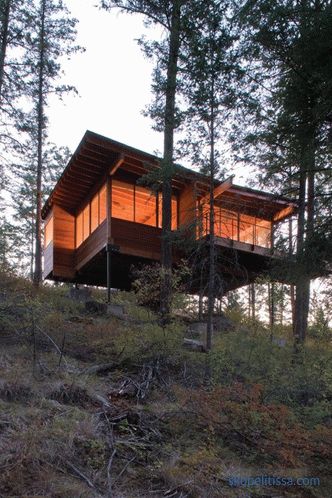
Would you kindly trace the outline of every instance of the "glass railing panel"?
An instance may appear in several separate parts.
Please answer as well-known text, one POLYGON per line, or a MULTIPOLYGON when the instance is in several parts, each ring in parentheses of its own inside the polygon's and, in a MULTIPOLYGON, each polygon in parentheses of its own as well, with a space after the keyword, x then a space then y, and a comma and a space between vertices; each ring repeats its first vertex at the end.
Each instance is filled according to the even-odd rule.
MULTIPOLYGON (((240 213, 229 211, 216 206, 214 214, 214 231, 216 236, 253 245, 256 245, 267 248, 271 248, 271 222, 267 220, 263 220, 255 217, 240 213)), ((209 213, 208 209, 205 209, 202 214, 198 232, 198 238, 203 237, 209 234, 210 230, 209 213)))

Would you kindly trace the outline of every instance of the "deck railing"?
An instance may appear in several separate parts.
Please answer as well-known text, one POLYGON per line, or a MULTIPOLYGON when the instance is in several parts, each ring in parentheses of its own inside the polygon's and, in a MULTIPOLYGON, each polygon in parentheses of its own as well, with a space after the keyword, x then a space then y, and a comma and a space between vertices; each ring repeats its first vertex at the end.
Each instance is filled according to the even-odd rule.
MULTIPOLYGON (((221 214, 217 212, 214 215, 214 228, 215 236, 266 248, 271 248, 271 224, 269 221, 245 215, 244 217, 241 213, 221 214)), ((205 212, 202 216, 202 222, 198 229, 198 235, 199 237, 208 235, 210 231, 210 217, 208 212, 205 212)))

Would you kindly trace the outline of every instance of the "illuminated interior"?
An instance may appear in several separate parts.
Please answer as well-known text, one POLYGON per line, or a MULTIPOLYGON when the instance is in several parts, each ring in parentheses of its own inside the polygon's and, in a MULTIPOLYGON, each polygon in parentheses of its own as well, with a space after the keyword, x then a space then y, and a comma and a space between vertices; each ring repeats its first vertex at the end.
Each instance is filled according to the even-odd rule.
MULTIPOLYGON (((178 227, 178 201, 176 196, 172 194, 172 199, 171 204, 172 202, 171 225, 171 229, 175 231, 178 227)), ((158 198, 158 227, 162 229, 162 193, 159 193, 158 198)))
POLYGON ((45 225, 44 232, 44 247, 46 248, 53 240, 53 216, 51 216, 45 225))
POLYGON ((112 217, 113 217, 129 221, 134 221, 134 185, 121 181, 112 179, 112 217))
MULTIPOLYGON (((114 179, 112 181, 112 217, 156 227, 161 227, 162 197, 161 193, 156 194, 148 188, 114 179)), ((106 218, 106 186, 104 186, 80 212, 76 218, 76 247, 79 247, 82 243, 106 218)), ((172 195, 172 230, 177 229, 177 216, 178 204, 176 196, 172 195)))
MULTIPOLYGON (((239 212, 228 210, 215 206, 214 211, 214 223, 215 235, 221 237, 267 248, 271 248, 271 221, 262 219, 239 212)), ((203 215, 203 220, 201 230, 203 236, 209 234, 209 216, 208 207, 204 206, 203 215)))
POLYGON ((146 225, 156 226, 157 222, 156 195, 145 188, 136 185, 135 190, 135 221, 139 223, 148 224, 146 225))
POLYGON ((82 243, 106 218, 106 185, 104 185, 99 191, 77 216, 76 219, 76 247, 79 247, 82 243))
MULTIPOLYGON (((113 179, 112 182, 112 217, 156 227, 161 227, 161 215, 162 193, 157 194, 148 188, 113 179)), ((172 196, 172 229, 177 229, 177 200, 176 196, 172 196)))

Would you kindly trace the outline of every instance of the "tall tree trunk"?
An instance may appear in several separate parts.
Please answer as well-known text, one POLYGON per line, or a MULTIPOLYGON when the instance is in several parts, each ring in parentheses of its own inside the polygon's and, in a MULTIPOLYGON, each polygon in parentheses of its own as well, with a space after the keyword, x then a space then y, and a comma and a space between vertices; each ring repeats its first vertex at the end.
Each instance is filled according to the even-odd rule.
POLYGON ((310 277, 307 270, 308 266, 308 255, 306 251, 306 242, 310 244, 311 242, 314 230, 314 171, 315 167, 314 142, 314 134, 312 131, 311 139, 306 140, 300 174, 299 205, 297 243, 297 249, 298 259, 300 263, 299 274, 296 285, 295 315, 294 338, 296 344, 305 342, 308 321, 309 306, 310 296, 310 277), (307 189, 307 207, 306 204, 306 187, 307 189), (304 218, 307 211, 307 220, 304 218))
POLYGON ((295 293, 294 336, 295 345, 304 342, 307 323, 307 301, 309 301, 309 289, 310 285, 304 271, 304 254, 305 232, 306 189, 306 171, 302 169, 300 175, 299 198, 298 226, 297 235, 297 254, 299 265, 299 274, 297 278, 295 289, 295 293))
POLYGON ((210 186, 209 209, 209 270, 208 293, 208 305, 207 328, 206 347, 207 351, 210 351, 212 347, 213 323, 213 315, 215 299, 215 237, 214 214, 214 182, 215 160, 215 132, 214 128, 215 124, 215 111, 214 78, 212 77, 211 87, 210 132, 210 186))
POLYGON ((42 202, 42 183, 43 157, 43 139, 44 123, 45 119, 44 114, 44 94, 43 96, 44 84, 45 56, 45 16, 46 0, 41 0, 41 22, 39 44, 38 93, 37 112, 37 164, 36 187, 36 214, 35 237, 35 261, 34 284, 37 288, 42 280, 42 222, 41 218, 42 202))
MULTIPOLYGON (((31 218, 31 224, 30 245, 30 277, 31 281, 33 281, 34 275, 34 252, 35 242, 34 244, 35 236, 35 216, 34 211, 32 211, 31 218)), ((34 194, 33 196, 32 202, 32 206, 34 205, 35 199, 34 194)))
MULTIPOLYGON (((293 283, 290 286, 290 299, 291 309, 292 327, 294 338, 295 336, 295 287, 293 283)), ((291 216, 289 219, 289 254, 290 260, 293 253, 293 222, 291 216)))
POLYGON ((200 279, 199 297, 198 306, 198 320, 201 321, 203 320, 203 304, 204 292, 203 283, 202 272, 201 270, 200 279))
POLYGON ((3 0, 3 4, 1 8, 1 37, 0 44, 1 42, 0 55, 0 107, 2 103, 3 93, 4 72, 6 53, 8 41, 8 32, 10 15, 11 1, 13 0, 3 0))
POLYGON ((275 316, 275 286, 274 282, 270 283, 269 281, 268 286, 268 292, 269 312, 269 318, 270 332, 270 336, 271 340, 272 340, 274 336, 275 316))
MULTIPOLYGON (((304 304, 306 296, 304 290, 303 271, 300 266, 300 275, 298 275, 295 287, 295 300, 294 321, 294 325, 293 329, 295 346, 302 341, 303 337, 304 319, 304 304)), ((297 258, 301 265, 303 264, 305 222, 305 209, 306 187, 306 173, 302 168, 300 173, 299 190, 299 201, 297 227, 297 258)))
POLYGON ((285 287, 282 283, 281 285, 281 289, 280 304, 280 325, 283 326, 284 318, 284 312, 285 294, 285 287))
POLYGON ((250 315, 253 320, 257 319, 256 318, 256 297, 255 288, 255 284, 254 282, 250 284, 249 285, 250 304, 251 312, 250 310, 250 315))
POLYGON ((162 317, 167 320, 170 312, 172 292, 172 251, 171 228, 171 218, 172 214, 171 210, 172 188, 173 162, 175 118, 175 108, 176 86, 180 40, 181 0, 174 0, 173 4, 170 35, 169 54, 167 68, 166 97, 164 127, 163 179, 162 194, 162 242, 161 253, 162 275, 160 298, 160 309, 162 317))

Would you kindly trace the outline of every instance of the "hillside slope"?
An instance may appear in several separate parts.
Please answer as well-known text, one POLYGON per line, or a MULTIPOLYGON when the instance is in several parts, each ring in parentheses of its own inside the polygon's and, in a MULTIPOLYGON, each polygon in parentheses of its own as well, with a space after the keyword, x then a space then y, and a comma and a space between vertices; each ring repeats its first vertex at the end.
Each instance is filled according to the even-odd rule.
POLYGON ((218 335, 211 357, 203 353, 185 351, 182 346, 185 329, 183 322, 175 321, 165 329, 160 328, 152 313, 136 305, 134 294, 120 293, 113 298, 126 306, 130 320, 122 320, 99 314, 88 314, 82 305, 66 297, 67 288, 43 288, 36 293, 28 282, 1 274, 0 283, 0 497, 50 497, 54 498, 99 497, 129 498, 144 497, 204 498, 211 497, 332 497, 330 476, 332 449, 332 395, 331 350, 328 344, 313 343, 294 359, 291 348, 271 344, 261 324, 240 324, 234 331, 218 335), (293 478, 293 483, 279 482, 245 482, 244 477, 275 476, 293 478), (207 385, 203 380, 208 360, 212 377, 207 385), (294 481, 305 476, 315 477, 316 481, 294 481), (237 477, 243 477, 242 486, 235 486, 237 477))

